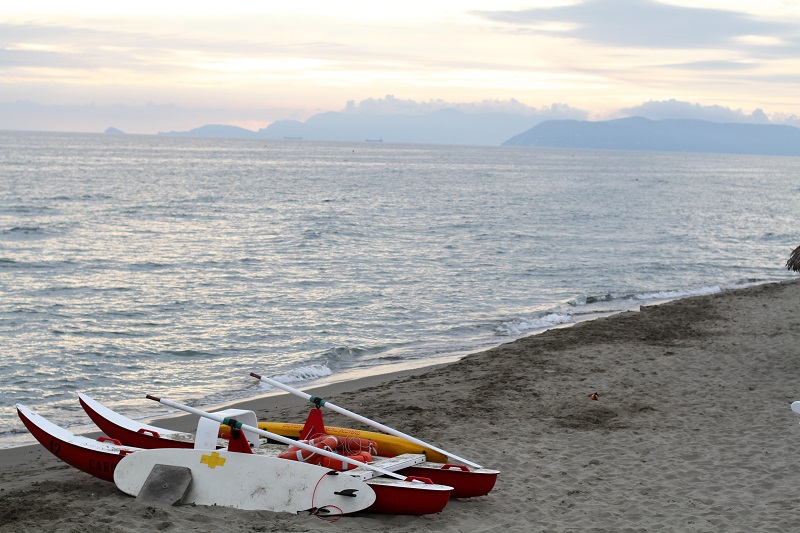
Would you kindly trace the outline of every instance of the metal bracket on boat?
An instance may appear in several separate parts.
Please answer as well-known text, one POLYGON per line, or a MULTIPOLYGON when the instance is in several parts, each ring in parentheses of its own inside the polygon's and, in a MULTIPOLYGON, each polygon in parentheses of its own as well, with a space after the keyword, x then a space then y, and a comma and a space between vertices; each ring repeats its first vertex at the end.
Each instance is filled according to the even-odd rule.
POLYGON ((333 493, 336 495, 351 497, 357 497, 356 493, 359 489, 355 489, 349 488, 351 489, 345 489, 341 491, 337 491, 333 493))

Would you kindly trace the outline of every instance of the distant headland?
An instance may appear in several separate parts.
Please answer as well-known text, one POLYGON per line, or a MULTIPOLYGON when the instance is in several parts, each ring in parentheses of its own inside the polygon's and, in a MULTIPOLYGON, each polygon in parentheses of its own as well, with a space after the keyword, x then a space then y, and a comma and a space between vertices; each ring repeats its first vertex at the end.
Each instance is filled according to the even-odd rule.
POLYGON ((800 129, 793 126, 766 124, 720 123, 688 119, 672 119, 652 120, 640 117, 632 117, 607 121, 552 120, 543 122, 526 131, 515 136, 504 142, 503 146, 661 151, 730 153, 739 154, 784 155, 795 156, 800 155, 800 129))

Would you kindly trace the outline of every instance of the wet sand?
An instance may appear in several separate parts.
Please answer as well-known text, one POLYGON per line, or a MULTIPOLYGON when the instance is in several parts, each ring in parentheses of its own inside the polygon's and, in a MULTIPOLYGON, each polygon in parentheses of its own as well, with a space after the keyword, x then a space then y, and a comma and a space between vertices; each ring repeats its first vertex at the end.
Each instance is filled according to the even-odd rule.
MULTIPOLYGON (((800 394, 800 282, 793 281, 680 300, 554 330, 466 357, 455 363, 339 384, 312 392, 342 406, 405 431, 501 472, 496 488, 486 497, 451 501, 442 513, 420 517, 355 514, 331 523, 309 516, 197 506, 164 507, 138 503, 112 485, 65 465, 39 445, 0 450, 0 532, 45 531, 143 532, 148 531, 426 531, 459 532, 496 531, 797 531, 799 504, 800 462, 794 453, 800 444, 800 419, 788 407, 800 394)), ((283 395, 238 403, 256 411, 260 419, 302 422, 309 404, 293 396, 283 395)), ((325 419, 329 425, 362 427, 328 410, 325 419)), ((180 416, 160 424, 188 430, 194 421, 180 416)))

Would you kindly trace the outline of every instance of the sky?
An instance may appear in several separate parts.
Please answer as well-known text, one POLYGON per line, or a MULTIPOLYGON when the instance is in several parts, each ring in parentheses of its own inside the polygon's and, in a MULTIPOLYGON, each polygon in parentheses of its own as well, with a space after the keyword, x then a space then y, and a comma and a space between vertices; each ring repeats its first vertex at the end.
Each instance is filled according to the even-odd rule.
POLYGON ((256 130, 282 118, 303 120, 319 112, 366 109, 359 104, 367 100, 372 107, 439 103, 533 112, 556 104, 582 110, 594 121, 647 111, 657 115, 714 111, 741 116, 742 120, 800 124, 800 3, 796 0, 528 0, 291 1, 247 0, 181 2, 142 0, 134 2, 25 0, 0 7, 0 129, 100 131, 112 125, 132 134, 187 129, 211 123, 230 124, 256 130))

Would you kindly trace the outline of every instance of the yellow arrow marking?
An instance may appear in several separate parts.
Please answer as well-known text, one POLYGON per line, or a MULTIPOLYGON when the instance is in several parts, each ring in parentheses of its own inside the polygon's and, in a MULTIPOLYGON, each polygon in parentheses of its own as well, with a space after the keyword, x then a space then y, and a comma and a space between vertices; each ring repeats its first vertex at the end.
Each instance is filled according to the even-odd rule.
POLYGON ((218 466, 222 466, 226 463, 226 458, 222 457, 216 452, 213 452, 209 455, 202 455, 199 463, 208 465, 212 469, 218 466))

